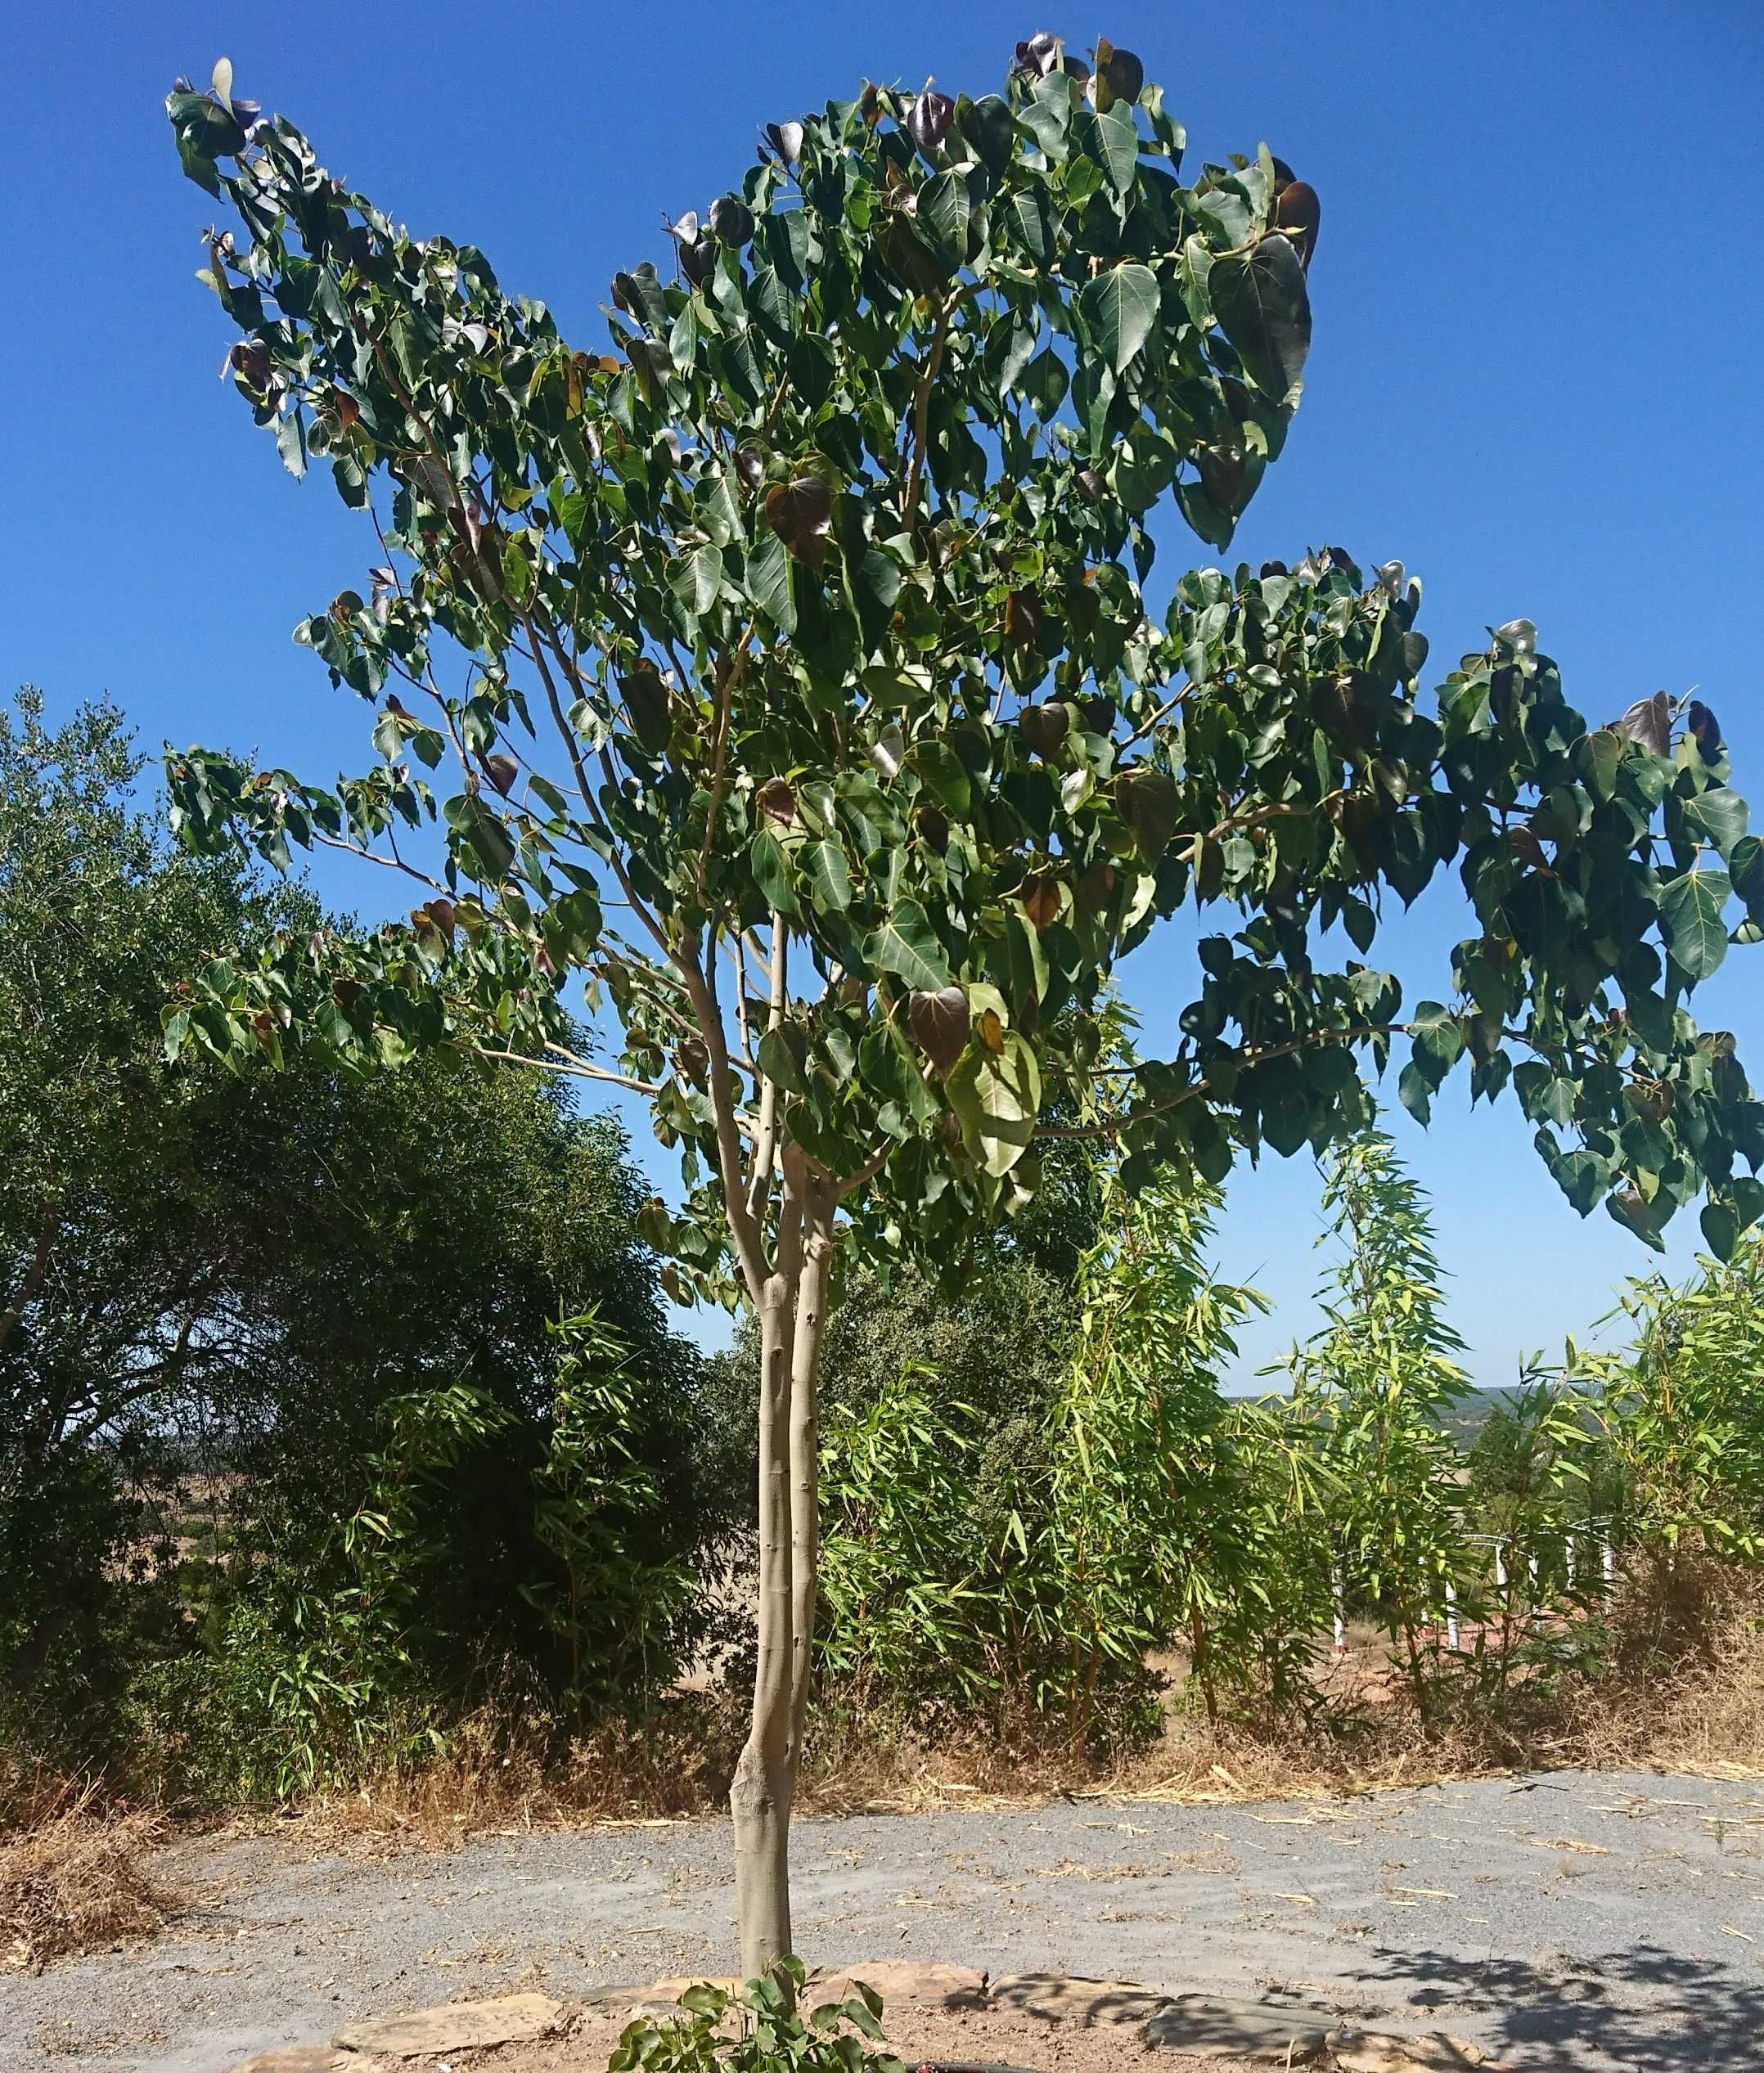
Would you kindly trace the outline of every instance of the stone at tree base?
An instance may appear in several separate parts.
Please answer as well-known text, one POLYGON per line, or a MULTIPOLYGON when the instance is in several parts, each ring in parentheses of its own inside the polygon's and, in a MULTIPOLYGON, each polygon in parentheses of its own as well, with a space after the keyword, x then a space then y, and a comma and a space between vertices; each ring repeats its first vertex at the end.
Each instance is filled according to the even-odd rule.
MULTIPOLYGON (((331 2044, 281 2048, 254 2056, 233 2070, 235 2073, 334 2073, 341 2056, 337 2048, 331 2044)), ((358 2066, 362 2063, 358 2058, 353 2063, 358 2066)))
POLYGON ((954 2008, 983 2006, 988 1997, 986 1973, 978 1970, 934 1961, 880 1960, 861 1963, 836 1973, 810 1974, 802 1999, 807 2008, 850 1998, 857 1982, 869 1986, 889 2008, 898 2004, 954 2008))
POLYGON ((992 2005, 1023 2010, 1052 2020, 1073 2021, 1088 2026, 1112 2022, 1145 2022, 1170 2005, 1170 1996, 1133 1982, 1078 1979, 1053 1975, 1024 1974, 1009 1976, 993 1983, 988 1998, 992 2005))
POLYGON ((557 2030, 570 2012, 567 2005, 543 1995, 529 1993, 475 2002, 460 2002, 394 2017, 369 2019, 348 2026, 332 2040, 339 2050, 403 2059, 537 2039, 557 2030))
POLYGON ((1265 2058, 1286 2064, 1298 2064, 1321 2057, 1328 2044, 1332 2027, 1327 2017, 1300 2009, 1286 2009, 1266 2003, 1209 1995, 1185 1994, 1169 1999, 1145 2026, 1145 2041, 1196 2057, 1265 2058))
POLYGON ((745 1983, 735 1976, 691 1975, 661 1978, 644 1985, 627 1989, 616 1987, 597 1990, 587 1999, 598 2003, 626 1993, 648 2000, 675 2003, 681 1994, 694 1985, 708 1985, 732 1994, 745 1983))
POLYGON ((1480 2048, 1470 2042, 1438 2033, 1409 2034, 1336 2030, 1328 2039, 1331 2062, 1342 2073, 1469 2073, 1469 2069, 1480 2068, 1486 2073, 1498 2073, 1480 2048))

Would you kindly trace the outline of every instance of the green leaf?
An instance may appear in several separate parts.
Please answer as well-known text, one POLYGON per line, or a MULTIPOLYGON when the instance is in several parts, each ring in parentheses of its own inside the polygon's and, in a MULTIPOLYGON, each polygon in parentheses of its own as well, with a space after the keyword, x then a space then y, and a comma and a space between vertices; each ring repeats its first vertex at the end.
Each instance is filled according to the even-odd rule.
POLYGON ((477 794, 467 794, 448 799, 443 808, 443 817, 458 838, 468 870, 482 883, 496 884, 506 877, 515 857, 514 842, 502 821, 477 794))
POLYGON ((1143 767, 1134 767, 1119 774, 1114 786, 1117 809, 1132 834, 1139 855, 1150 861, 1156 859, 1167 846, 1175 830, 1179 813, 1179 802, 1174 783, 1166 773, 1143 767))
POLYGON ((1026 364, 1016 384, 1038 416, 1045 421, 1052 419, 1066 394, 1069 380, 1067 370, 1051 346, 1045 348, 1026 364))
POLYGON ((175 1063, 188 1034, 191 1019, 190 1010, 167 1008, 162 1011, 162 1039, 164 1058, 168 1063, 175 1063))
POLYGON ((1228 254, 1215 259, 1208 276, 1208 290, 1220 326, 1258 387, 1273 400, 1284 400, 1298 382, 1311 345, 1312 319, 1303 270, 1292 245, 1283 235, 1264 237, 1248 254, 1228 254))
POLYGON ((800 853, 798 862, 808 884, 811 902, 817 911, 824 913, 844 913, 851 905, 853 891, 848 864, 843 848, 834 840, 824 839, 807 843, 800 853))
POLYGON ((779 631, 787 636, 794 632, 797 623, 789 557, 782 539, 769 528, 763 531, 747 555, 745 585, 749 600, 764 611, 779 631))
POLYGON ((1603 804, 1614 796, 1617 789, 1618 774, 1624 751, 1623 740, 1613 731, 1606 727, 1591 733, 1574 747, 1575 767, 1596 801, 1603 804))
POLYGON ((1691 980, 1699 981, 1712 974, 1722 963, 1729 942, 1722 913, 1730 888, 1726 872, 1708 870, 1688 872, 1669 883, 1662 892, 1659 906, 1660 932, 1674 960, 1691 980))
POLYGON ((1140 141, 1129 106, 1118 103, 1106 112, 1095 116, 1087 126, 1086 149, 1101 164, 1115 193, 1123 195, 1132 191, 1136 178, 1140 141))
POLYGON ((917 221, 931 232, 941 256, 956 268, 964 265, 972 254, 973 201, 965 174, 948 169, 926 182, 918 194, 917 221))
POLYGON ((288 471, 297 478, 303 478, 308 470, 308 449, 303 412, 297 405, 290 409, 279 425, 277 435, 277 450, 288 471))
POLYGON ((1111 268, 1091 282, 1080 297, 1080 306, 1095 344, 1117 372, 1123 371, 1149 339, 1159 314, 1159 293, 1157 279, 1147 266, 1130 262, 1111 268))
POLYGON ((770 831, 763 829, 754 835, 750 849, 750 861, 755 883, 767 906, 779 913, 794 915, 799 911, 784 848, 770 831))
POLYGON ((874 969, 898 975, 914 988, 937 993, 951 984, 951 976, 945 955, 922 906, 910 898, 898 901, 885 920, 864 940, 863 953, 866 962, 874 969))
POLYGON ((1685 803, 1683 810, 1685 822, 1712 844, 1725 858, 1746 834, 1748 814, 1746 801, 1737 792, 1727 787, 1716 787, 1696 795, 1685 803))
POLYGON ((757 1062, 763 1073, 790 1092, 805 1095, 808 1090, 802 1059, 803 1035, 794 1025, 785 1023, 775 1028, 769 1028, 761 1036, 757 1051, 757 1062))
POLYGON ((1022 1156, 1033 1138, 1041 1096, 1040 1075, 1033 1047, 1019 1031, 1006 1030, 996 1054, 982 1041, 973 1041, 945 1082, 950 1104, 961 1125, 965 1144, 974 1158, 994 1176, 1006 1174, 1022 1156))
POLYGON ((687 612, 695 618, 704 616, 716 601, 722 587, 724 570, 721 551, 708 543, 668 565, 667 579, 670 589, 687 612))
POLYGON ((1702 1210, 1699 1221, 1703 1235, 1715 1257, 1725 1263, 1731 1260, 1739 1234, 1738 1221, 1733 1210, 1722 1203, 1711 1200, 1702 1210))

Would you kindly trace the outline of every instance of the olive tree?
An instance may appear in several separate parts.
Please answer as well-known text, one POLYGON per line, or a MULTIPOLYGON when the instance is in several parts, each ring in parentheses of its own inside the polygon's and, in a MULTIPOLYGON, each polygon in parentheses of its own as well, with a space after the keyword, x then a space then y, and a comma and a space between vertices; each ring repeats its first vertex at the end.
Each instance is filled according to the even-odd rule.
POLYGON ((1582 1212, 1603 1198, 1646 1237, 1708 1181, 1722 1233, 1755 1215, 1760 1191, 1732 1170, 1764 1137, 1730 1039, 1699 1036, 1682 1000, 1726 951, 1730 893, 1764 906, 1764 875, 1710 714, 1657 697, 1590 731, 1525 621, 1505 625, 1424 698, 1418 586, 1393 562, 1366 582, 1345 553, 1185 575, 1149 602, 1153 515, 1168 506, 1219 549, 1287 436, 1309 344, 1318 197, 1268 150, 1185 171, 1185 134, 1132 55, 1099 43, 1087 65, 1045 34, 1019 45, 1002 93, 976 99, 880 88, 767 128, 740 186, 667 223, 666 256, 614 276, 605 352, 571 348, 544 304, 505 292, 480 250, 407 231, 326 173, 299 129, 232 96, 231 65, 168 103, 185 169, 232 210, 202 273, 237 329, 232 380, 296 475, 323 467, 381 541, 371 581, 317 610, 295 636, 375 708, 373 767, 326 789, 195 749, 169 761, 174 821, 192 845, 326 846, 374 860, 416 904, 371 933, 278 940, 250 969, 218 964, 167 1014, 165 1042, 275 1061, 312 1045, 364 1071, 446 1044, 640 1090, 685 1168, 682 1206, 650 1212, 677 1288, 751 1305, 762 1338, 758 1650, 751 1732, 732 1791, 745 1967, 790 1948, 786 1832, 807 1696, 817 1576, 817 1365, 837 1252, 938 1254, 1034 1196, 1042 1138, 1089 1133, 1111 1143, 1129 1188, 1162 1168, 1220 1180, 1239 1153, 1321 1146, 1369 1117, 1360 1069, 1408 1045, 1402 1088, 1418 1110, 1466 1053, 1475 1094, 1518 1093, 1546 1159, 1582 1212), (1211 918, 1173 1055, 1138 1062, 1110 1042, 1109 974, 1162 922, 1190 906, 1211 918), (1456 862, 1476 915, 1440 1000, 1405 1010, 1396 978, 1366 963, 1382 913, 1456 862), (564 1033, 571 1007, 608 1033, 592 1055, 564 1033))

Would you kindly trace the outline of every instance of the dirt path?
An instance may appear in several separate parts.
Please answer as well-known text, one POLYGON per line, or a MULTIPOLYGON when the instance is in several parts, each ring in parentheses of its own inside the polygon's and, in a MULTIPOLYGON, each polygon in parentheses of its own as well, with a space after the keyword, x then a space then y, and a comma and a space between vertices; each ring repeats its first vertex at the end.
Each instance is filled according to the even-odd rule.
MULTIPOLYGON (((1716 2073, 1756 2066, 1764 2032, 1764 1787, 1630 1774, 1564 1773, 1330 1801, 1203 1807, 1082 1802, 1015 1810, 803 1821, 797 1848, 798 1940, 813 1962, 939 1956, 997 1972, 1037 1968, 1305 2002, 1361 2021, 1444 2027, 1523 2068, 1716 2073)), ((533 1985, 565 1998, 592 1984, 730 1967, 731 1852, 720 1823, 491 1837, 443 1855, 299 1859, 277 1841, 174 1846, 165 1867, 205 1903, 156 1941, 56 1967, 38 1979, 0 1974, 0 2072, 221 2073, 255 2049, 320 2039, 358 2016, 533 1985)))

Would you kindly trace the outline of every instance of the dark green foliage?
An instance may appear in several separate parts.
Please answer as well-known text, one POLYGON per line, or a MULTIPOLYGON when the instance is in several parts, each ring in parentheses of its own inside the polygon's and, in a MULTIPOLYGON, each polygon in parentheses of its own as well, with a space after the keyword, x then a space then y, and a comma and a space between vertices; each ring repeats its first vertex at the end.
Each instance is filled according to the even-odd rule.
POLYGON ((318 1592, 335 1571, 336 1528, 369 1504, 389 1408, 469 1386, 497 1420, 497 1443, 475 1450, 469 1473, 427 1486, 408 1524, 427 1563, 407 1616, 414 1693, 462 1696, 487 1653, 524 1657, 542 1684, 565 1692, 570 1644, 527 1590, 550 1584, 556 1561, 535 1532, 535 1477, 552 1442, 557 1319, 596 1303, 625 1347, 623 1425, 651 1494, 631 1555, 655 1565, 690 1558, 712 1525, 691 1460, 697 1362, 664 1324, 653 1261, 633 1233, 641 1195, 613 1126, 577 1120, 546 1085, 441 1055, 380 1083, 340 1076, 316 1059, 286 1074, 248 1077, 166 1064, 157 1032, 167 975, 232 956, 278 920, 311 929, 322 918, 304 893, 263 891, 236 859, 202 861, 164 848, 130 798, 139 765, 115 711, 90 707, 52 732, 29 692, 0 717, 0 1023, 16 1034, 0 1050, 0 1721, 7 1738, 77 1765, 106 1755, 122 1690, 145 1660, 173 1660, 224 1631, 232 1604, 318 1592))
POLYGON ((443 1040, 551 1059, 572 970, 617 1013, 623 1055, 695 1189, 687 1215, 653 1219, 686 1277, 727 1294, 729 1246, 756 1301, 770 1182, 746 1148, 791 1141, 841 1188, 852 1235, 881 1257, 960 1255, 970 1230, 1033 1194, 1052 1113, 1114 1137, 1136 1185, 1159 1161, 1217 1181, 1241 1149, 1317 1148, 1367 1120, 1355 1060, 1408 1045, 1402 1097, 1419 1114, 1466 1057, 1476 1094, 1518 1093, 1546 1162, 1582 1212, 1600 1200, 1649 1242, 1708 1183, 1727 1241, 1758 1212, 1764 1122, 1727 1036, 1698 1032, 1682 1004, 1726 949, 1730 896, 1759 876, 1712 713, 1646 700, 1606 727, 1573 709, 1530 621, 1510 620, 1428 693, 1418 587, 1396 561, 1366 576, 1338 548, 1294 564, 1188 571, 1160 614, 1145 596, 1152 509, 1172 497, 1199 536, 1223 547, 1298 407, 1318 199, 1267 150, 1182 178, 1185 133, 1121 52, 1069 67, 1050 38, 997 97, 928 103, 875 86, 790 125, 727 196, 674 224, 675 281, 644 261, 614 277, 608 355, 570 350, 543 304, 507 295, 475 249, 410 236, 325 173, 293 124, 180 84, 167 104, 187 169, 235 213, 205 274, 234 326, 236 385, 294 465, 322 454, 346 502, 376 505, 394 562, 300 629, 335 680, 376 703, 380 764, 328 791, 196 750, 171 766, 175 821, 195 848, 244 840, 277 860, 313 840, 371 851, 402 825, 444 837, 424 909, 364 938, 274 945, 259 967, 209 974, 166 1036, 233 1059, 307 1047, 366 1067, 443 1040), (1107 975, 1157 921, 1192 903, 1212 918, 1174 1057, 1141 1064, 1110 1106, 1094 1084, 1107 975), (1325 956, 1334 923, 1366 953, 1390 896, 1408 904, 1449 866, 1471 894, 1479 931, 1456 950, 1449 997, 1407 1007, 1393 975, 1325 956))

